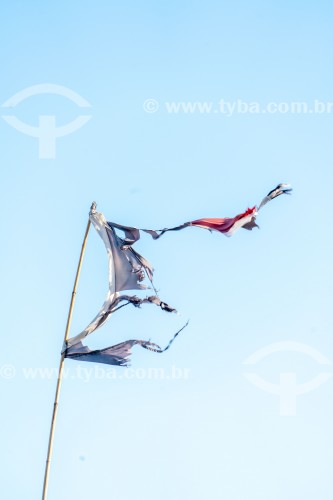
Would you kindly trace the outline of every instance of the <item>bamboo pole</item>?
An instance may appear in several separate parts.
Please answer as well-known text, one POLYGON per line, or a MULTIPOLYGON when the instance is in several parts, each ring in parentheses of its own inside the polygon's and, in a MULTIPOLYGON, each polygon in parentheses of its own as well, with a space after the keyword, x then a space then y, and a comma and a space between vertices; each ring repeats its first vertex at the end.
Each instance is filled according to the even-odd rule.
MULTIPOLYGON (((49 479, 50 465, 52 453, 54 437, 55 426, 58 408, 59 395, 60 393, 64 365, 65 353, 62 353, 60 361, 54 404, 49 437, 48 448, 45 470, 42 500, 46 500, 47 498, 48 485, 49 479)), ((68 339, 72 317, 73 310, 76 296, 76 292, 81 270, 83 258, 86 246, 89 231, 91 223, 89 219, 86 229, 83 241, 74 283, 68 315, 64 338, 65 343, 68 339)), ((96 206, 95 202, 91 205, 91 209, 95 208, 96 206)))

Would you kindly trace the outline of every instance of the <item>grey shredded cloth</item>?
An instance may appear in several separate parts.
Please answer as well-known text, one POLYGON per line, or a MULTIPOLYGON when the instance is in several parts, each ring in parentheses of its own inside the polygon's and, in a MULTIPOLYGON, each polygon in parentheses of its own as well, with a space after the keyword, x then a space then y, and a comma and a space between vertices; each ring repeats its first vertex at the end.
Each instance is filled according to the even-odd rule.
POLYGON ((130 360, 129 358, 132 352, 132 347, 135 345, 139 345, 144 348, 153 352, 160 353, 164 352, 169 349, 174 340, 179 334, 188 324, 188 321, 172 338, 164 349, 156 344, 149 341, 139 340, 129 340, 107 348, 96 350, 91 350, 80 342, 67 348, 65 352, 65 357, 74 360, 100 363, 121 366, 129 366, 130 360))
POLYGON ((143 232, 150 234, 154 240, 155 240, 161 237, 165 232, 172 231, 178 231, 187 227, 191 226, 191 222, 187 222, 172 228, 165 228, 161 230, 158 230, 142 229, 143 232))
POLYGON ((172 307, 158 297, 153 282, 153 268, 149 261, 133 249, 132 245, 140 238, 140 230, 132 227, 124 226, 111 222, 107 222, 103 214, 99 213, 93 208, 90 213, 90 219, 97 232, 104 242, 108 257, 109 277, 109 287, 107 295, 103 305, 96 316, 84 330, 74 337, 68 339, 67 346, 73 346, 106 323, 110 316, 121 308, 129 304, 139 307, 143 304, 148 303, 154 304, 158 306, 163 310, 167 312, 178 312, 172 307), (120 294, 125 291, 144 290, 148 288, 147 279, 156 294, 144 298, 140 298, 135 295, 120 294), (120 238, 116 232, 116 228, 124 233, 124 237, 120 238))
POLYGON ((292 191, 291 185, 283 183, 281 183, 277 185, 277 187, 272 190, 264 197, 259 206, 258 211, 267 203, 277 197, 283 194, 287 194, 290 195, 292 191))
MULTIPOLYGON (((153 278, 153 267, 145 258, 135 251, 129 243, 125 239, 121 239, 116 233, 113 226, 109 224, 105 227, 106 233, 113 256, 114 266, 115 291, 117 292, 125 290, 146 289, 148 285, 142 284, 147 273, 147 276, 151 282, 153 278)), ((128 234, 126 230, 125 234, 128 234)))
POLYGON ((177 313, 177 310, 173 308, 166 303, 162 301, 156 296, 149 296, 145 298, 141 299, 137 296, 121 295, 114 300, 110 306, 100 318, 97 324, 96 329, 102 326, 106 322, 110 315, 126 305, 131 304, 136 307, 139 307, 143 304, 148 303, 152 303, 160 307, 164 311, 177 313), (124 304, 118 305, 122 302, 126 302, 124 304))
POLYGON ((129 340, 119 344, 99 350, 91 350, 80 342, 68 348, 65 352, 65 357, 68 358, 79 361, 86 361, 121 366, 129 366, 129 357, 132 352, 132 347, 135 345, 140 345, 149 344, 149 342, 137 340, 129 340))

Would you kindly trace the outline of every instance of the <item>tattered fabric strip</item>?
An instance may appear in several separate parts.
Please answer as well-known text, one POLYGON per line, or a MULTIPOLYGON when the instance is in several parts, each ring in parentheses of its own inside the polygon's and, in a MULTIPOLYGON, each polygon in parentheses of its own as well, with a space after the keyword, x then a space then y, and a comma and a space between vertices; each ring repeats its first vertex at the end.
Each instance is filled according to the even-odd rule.
POLYGON ((135 345, 140 345, 142 346, 149 342, 138 340, 130 340, 104 349, 96 350, 91 350, 80 342, 68 348, 65 352, 65 357, 68 358, 79 361, 83 361, 101 363, 122 366, 129 366, 129 357, 132 352, 132 347, 135 345))
POLYGON ((177 231, 192 226, 200 227, 205 229, 217 231, 231 237, 238 229, 243 228, 251 231, 255 227, 259 227, 256 223, 256 218, 260 209, 269 201, 283 194, 290 194, 292 190, 288 184, 279 184, 276 188, 270 191, 263 199, 260 204, 258 210, 256 206, 249 208, 244 212, 232 218, 204 218, 187 222, 179 226, 157 230, 143 229, 143 231, 151 235, 153 239, 157 239, 163 235, 166 231, 177 231))
POLYGON ((100 363, 121 366, 129 366, 130 360, 129 358, 132 353, 132 347, 135 345, 139 345, 148 350, 158 353, 162 353, 169 349, 174 340, 179 334, 188 324, 187 322, 173 337, 169 342, 167 346, 163 349, 156 344, 149 341, 139 340, 129 340, 113 346, 97 350, 91 350, 80 342, 68 348, 65 352, 65 357, 74 360, 100 363))
POLYGON ((144 345, 141 346, 144 347, 144 348, 157 353, 162 353, 169 349, 173 342, 182 330, 188 326, 189 322, 189 320, 181 329, 177 331, 173 337, 164 349, 162 349, 157 345, 150 342, 149 341, 149 346, 148 344, 144 345))

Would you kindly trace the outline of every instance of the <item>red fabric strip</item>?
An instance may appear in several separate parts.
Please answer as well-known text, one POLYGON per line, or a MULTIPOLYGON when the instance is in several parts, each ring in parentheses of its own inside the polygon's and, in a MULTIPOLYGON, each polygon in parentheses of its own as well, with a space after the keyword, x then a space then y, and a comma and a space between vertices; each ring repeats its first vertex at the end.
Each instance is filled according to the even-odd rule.
POLYGON ((232 218, 209 218, 199 219, 191 222, 190 224, 194 226, 198 226, 218 231, 222 233, 225 233, 229 231, 237 221, 250 215, 256 212, 256 206, 252 207, 254 208, 249 208, 243 213, 236 216, 232 218))

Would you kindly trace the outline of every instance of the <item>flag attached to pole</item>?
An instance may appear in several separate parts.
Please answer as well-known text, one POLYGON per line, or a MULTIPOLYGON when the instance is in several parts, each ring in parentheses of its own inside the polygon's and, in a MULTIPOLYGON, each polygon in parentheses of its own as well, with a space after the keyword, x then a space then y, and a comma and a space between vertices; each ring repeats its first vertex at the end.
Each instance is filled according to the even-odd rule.
POLYGON ((150 234, 153 239, 158 239, 167 231, 178 231, 191 226, 217 231, 230 237, 240 228, 251 230, 257 226, 256 221, 259 210, 271 200, 283 194, 290 194, 292 190, 288 184, 280 184, 264 197, 258 207, 254 206, 233 217, 217 218, 205 218, 194 220, 172 228, 167 228, 160 230, 140 229, 107 221, 103 214, 97 212, 93 205, 90 212, 90 220, 103 241, 107 252, 108 261, 109 286, 105 302, 96 316, 82 332, 66 341, 63 350, 65 357, 78 360, 127 366, 132 347, 137 345, 155 352, 163 352, 169 348, 174 339, 187 324, 178 331, 164 349, 149 341, 141 340, 131 340, 100 350, 91 350, 82 344, 83 339, 105 324, 111 315, 128 304, 138 307, 146 303, 158 305, 163 311, 173 313, 177 310, 160 299, 156 291, 153 281, 153 266, 132 247, 140 238, 140 231, 150 234), (140 298, 135 295, 122 293, 126 291, 143 290, 151 287, 156 294, 140 298), (116 230, 122 232, 122 237, 118 236, 116 230))

